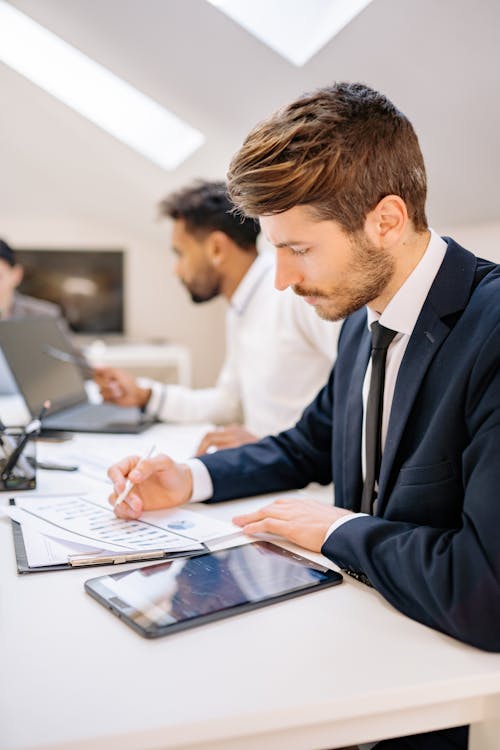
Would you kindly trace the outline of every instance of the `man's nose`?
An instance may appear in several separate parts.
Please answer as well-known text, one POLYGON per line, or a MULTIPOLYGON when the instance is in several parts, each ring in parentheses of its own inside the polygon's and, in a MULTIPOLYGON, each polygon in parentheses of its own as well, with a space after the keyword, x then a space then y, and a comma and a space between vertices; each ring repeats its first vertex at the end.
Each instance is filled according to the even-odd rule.
POLYGON ((300 283, 302 276, 297 266, 296 260, 292 256, 287 248, 277 248, 276 254, 275 288, 282 291, 289 287, 300 283))

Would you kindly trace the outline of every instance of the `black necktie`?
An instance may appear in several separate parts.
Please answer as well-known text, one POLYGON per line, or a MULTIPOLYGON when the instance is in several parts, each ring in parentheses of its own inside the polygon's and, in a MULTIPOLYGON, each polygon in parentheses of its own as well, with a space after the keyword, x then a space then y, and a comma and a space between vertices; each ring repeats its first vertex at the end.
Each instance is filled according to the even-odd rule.
POLYGON ((375 485, 378 479, 381 461, 381 436, 386 357, 389 345, 395 336, 397 332, 380 325, 377 321, 371 325, 372 341, 371 361, 372 366, 366 416, 366 430, 365 434, 366 456, 365 478, 361 503, 361 512, 372 513, 375 496, 375 485))

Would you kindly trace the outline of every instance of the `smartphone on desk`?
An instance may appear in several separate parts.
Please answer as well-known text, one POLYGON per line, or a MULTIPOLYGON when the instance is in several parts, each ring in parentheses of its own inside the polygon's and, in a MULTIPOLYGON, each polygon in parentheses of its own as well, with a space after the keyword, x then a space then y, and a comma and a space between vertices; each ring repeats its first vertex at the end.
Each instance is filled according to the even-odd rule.
POLYGON ((258 541, 246 545, 189 558, 184 558, 88 580, 85 584, 86 591, 144 637, 150 638, 163 636, 333 586, 342 581, 342 576, 338 573, 267 541, 258 541))
POLYGON ((65 442, 73 439, 75 433, 72 433, 60 430, 44 429, 43 426, 40 433, 37 437, 37 441, 48 442, 65 442))

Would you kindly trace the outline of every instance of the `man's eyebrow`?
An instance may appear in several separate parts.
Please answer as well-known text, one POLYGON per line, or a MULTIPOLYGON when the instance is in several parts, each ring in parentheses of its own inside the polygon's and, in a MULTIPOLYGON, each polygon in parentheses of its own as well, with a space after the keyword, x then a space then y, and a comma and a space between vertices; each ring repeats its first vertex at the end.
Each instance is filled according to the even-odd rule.
POLYGON ((305 245, 308 243, 304 241, 297 241, 289 240, 291 241, 286 241, 274 244, 275 243, 271 243, 273 244, 275 248, 289 247, 305 245))

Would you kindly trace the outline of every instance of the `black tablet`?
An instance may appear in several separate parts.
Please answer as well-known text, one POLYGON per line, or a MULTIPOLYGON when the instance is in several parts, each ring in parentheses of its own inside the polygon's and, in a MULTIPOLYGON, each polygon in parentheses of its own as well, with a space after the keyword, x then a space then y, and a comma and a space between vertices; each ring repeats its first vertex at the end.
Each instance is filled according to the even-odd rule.
POLYGON ((175 560, 88 580, 85 584, 86 591, 142 635, 149 638, 162 636, 308 593, 340 583, 343 577, 338 573, 269 542, 259 541, 250 544, 213 553, 175 560))

